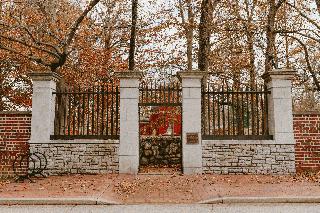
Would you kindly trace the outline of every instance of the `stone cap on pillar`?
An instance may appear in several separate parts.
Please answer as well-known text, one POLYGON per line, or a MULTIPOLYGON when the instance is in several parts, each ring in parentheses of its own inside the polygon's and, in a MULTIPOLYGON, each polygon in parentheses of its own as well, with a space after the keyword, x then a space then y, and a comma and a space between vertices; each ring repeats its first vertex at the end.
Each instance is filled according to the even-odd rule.
POLYGON ((142 73, 141 71, 133 70, 130 70, 126 71, 119 71, 115 72, 115 76, 121 79, 138 79, 142 77, 142 73))
POLYGON ((292 80, 296 74, 296 71, 292 69, 275 69, 271 71, 262 75, 262 78, 266 81, 264 82, 269 82, 273 79, 290 80, 292 80))
POLYGON ((198 79, 202 79, 205 75, 206 77, 206 72, 198 70, 191 70, 189 71, 181 71, 177 73, 179 78, 187 78, 198 79))
POLYGON ((61 78, 61 77, 58 73, 54 72, 40 72, 38 73, 30 73, 28 74, 32 80, 33 81, 52 81, 59 82, 61 78))

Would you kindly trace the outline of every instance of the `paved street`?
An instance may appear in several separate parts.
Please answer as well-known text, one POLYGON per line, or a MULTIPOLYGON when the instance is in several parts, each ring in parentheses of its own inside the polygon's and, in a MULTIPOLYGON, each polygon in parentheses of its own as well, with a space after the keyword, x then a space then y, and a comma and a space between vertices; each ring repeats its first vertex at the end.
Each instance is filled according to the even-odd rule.
POLYGON ((132 213, 139 213, 143 212, 148 213, 150 212, 155 213, 168 213, 175 212, 182 213, 186 212, 199 213, 213 212, 218 213, 232 213, 230 212, 245 213, 252 212, 267 213, 271 212, 278 213, 288 213, 286 212, 295 213, 320 213, 320 204, 250 204, 222 204, 218 205, 124 205, 102 206, 33 206, 0 206, 0 212, 3 213, 47 213, 51 212, 64 213, 87 213, 96 212, 100 213, 104 212, 113 213, 125 212, 132 213))

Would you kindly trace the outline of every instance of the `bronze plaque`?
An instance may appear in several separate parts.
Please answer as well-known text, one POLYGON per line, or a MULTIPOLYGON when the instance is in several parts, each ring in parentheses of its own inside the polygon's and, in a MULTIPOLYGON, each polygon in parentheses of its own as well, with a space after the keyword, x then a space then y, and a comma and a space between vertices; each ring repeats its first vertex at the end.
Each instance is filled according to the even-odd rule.
POLYGON ((199 144, 199 140, 198 133, 186 133, 186 136, 187 142, 185 143, 190 144, 199 144))

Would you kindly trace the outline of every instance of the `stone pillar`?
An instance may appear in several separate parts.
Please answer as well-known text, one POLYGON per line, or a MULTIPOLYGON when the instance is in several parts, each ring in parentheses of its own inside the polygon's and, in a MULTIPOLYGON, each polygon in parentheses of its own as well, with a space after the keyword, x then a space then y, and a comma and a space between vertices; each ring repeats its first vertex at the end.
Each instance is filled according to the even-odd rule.
POLYGON ((119 159, 119 173, 137 174, 139 167, 139 112, 138 108, 139 94, 139 80, 141 76, 141 73, 136 71, 129 71, 125 72, 118 72, 117 75, 120 80, 120 136, 119 159))
POLYGON ((201 81, 204 75, 204 73, 200 71, 189 71, 185 72, 180 72, 178 73, 182 81, 182 151, 182 160, 183 172, 186 174, 193 174, 202 173, 202 151, 201 128, 201 81), (187 135, 188 137, 189 140, 187 140, 187 135))
POLYGON ((279 69, 266 73, 262 77, 264 78, 267 89, 272 92, 268 97, 268 106, 269 116, 268 120, 269 126, 269 134, 273 135, 274 139, 277 144, 294 144, 293 122, 292 101, 291 93, 292 85, 292 80, 295 74, 295 71, 286 69, 279 69))
POLYGON ((55 97, 52 93, 56 91, 56 84, 61 78, 57 73, 51 72, 45 73, 31 73, 30 76, 33 82, 32 107, 31 130, 31 136, 30 143, 47 143, 50 141, 50 137, 54 132, 55 103, 55 97))

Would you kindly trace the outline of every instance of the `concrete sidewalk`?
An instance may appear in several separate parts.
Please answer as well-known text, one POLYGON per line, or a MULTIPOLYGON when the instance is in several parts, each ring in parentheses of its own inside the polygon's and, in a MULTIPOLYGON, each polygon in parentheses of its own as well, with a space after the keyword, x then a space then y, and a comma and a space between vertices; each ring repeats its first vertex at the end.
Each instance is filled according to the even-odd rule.
POLYGON ((158 204, 186 204, 203 203, 207 204, 226 203, 319 203, 320 199, 320 183, 317 178, 308 179, 295 176, 232 175, 218 176, 220 175, 182 175, 178 174, 164 175, 125 175, 110 174, 106 175, 86 175, 54 176, 46 178, 36 179, 34 184, 27 181, 22 183, 8 182, 0 182, 0 204, 43 205, 57 204, 70 205, 92 205, 141 204, 145 203, 158 204))

